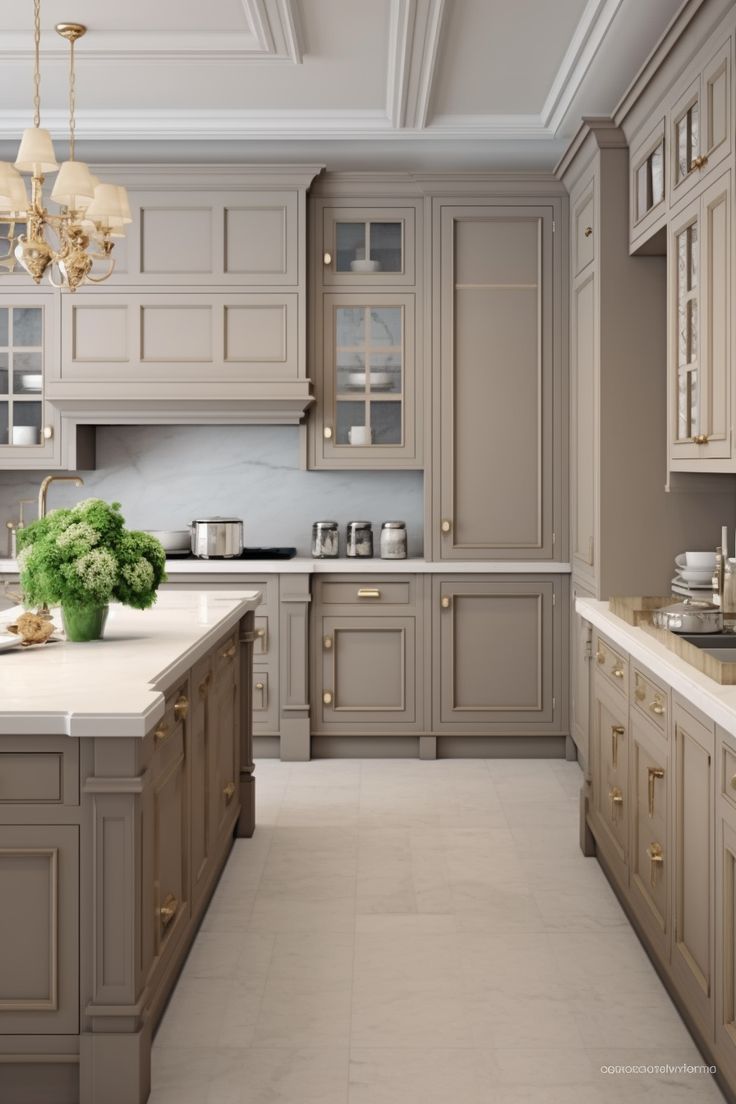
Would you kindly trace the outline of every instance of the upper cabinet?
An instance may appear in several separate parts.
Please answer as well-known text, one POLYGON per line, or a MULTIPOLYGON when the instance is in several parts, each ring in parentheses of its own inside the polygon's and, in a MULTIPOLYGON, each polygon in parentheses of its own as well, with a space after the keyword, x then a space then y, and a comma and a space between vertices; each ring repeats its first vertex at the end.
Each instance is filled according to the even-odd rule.
POLYGON ((671 205, 676 205, 695 188, 700 186, 729 155, 732 149, 731 126, 731 70, 732 38, 731 35, 703 65, 699 58, 676 86, 675 93, 669 107, 671 205))
POLYGON ((630 234, 633 250, 665 224, 667 212, 666 202, 666 120, 662 117, 632 148, 630 156, 630 193, 629 198, 630 234))
MULTIPOLYGON (((555 198, 511 202, 500 198, 481 201, 433 200, 433 450, 431 538, 432 558, 447 561, 563 558, 564 541, 557 545, 554 516, 560 516, 561 480, 566 449, 564 420, 553 426, 553 411, 561 407, 560 343, 562 339, 561 297, 553 295, 553 285, 561 280, 561 250, 557 245, 556 227, 563 233, 563 204, 555 198)), ((581 220, 583 244, 594 238, 584 232, 591 223, 586 213, 581 220)))
POLYGON ((311 323, 311 368, 316 400, 308 429, 308 463, 311 468, 338 469, 363 468, 416 468, 422 466, 422 377, 420 356, 422 304, 418 286, 421 264, 422 201, 417 198, 397 203, 396 198, 332 196, 312 198, 311 323))

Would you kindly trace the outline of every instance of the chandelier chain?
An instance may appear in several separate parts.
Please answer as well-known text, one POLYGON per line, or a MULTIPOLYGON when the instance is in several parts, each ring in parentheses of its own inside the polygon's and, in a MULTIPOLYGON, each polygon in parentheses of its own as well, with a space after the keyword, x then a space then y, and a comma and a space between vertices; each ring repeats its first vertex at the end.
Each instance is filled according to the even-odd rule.
POLYGON ((70 63, 69 86, 69 130, 70 160, 75 160, 75 130, 76 88, 75 65, 75 40, 71 38, 70 45, 70 63))
POLYGON ((40 40, 41 36, 40 21, 40 0, 34 0, 34 97, 33 101, 34 105, 34 125, 36 128, 40 127, 40 40))

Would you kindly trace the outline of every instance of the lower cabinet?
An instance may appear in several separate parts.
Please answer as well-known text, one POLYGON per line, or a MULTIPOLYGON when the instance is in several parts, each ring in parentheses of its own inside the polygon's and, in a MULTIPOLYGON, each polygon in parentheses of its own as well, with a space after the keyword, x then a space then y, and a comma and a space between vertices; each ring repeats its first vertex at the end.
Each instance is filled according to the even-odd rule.
POLYGON ((613 874, 623 887, 628 885, 629 815, 630 792, 628 775, 630 738, 627 699, 610 686, 597 670, 593 678, 593 687, 591 717, 591 749, 593 789, 593 806, 591 812, 595 827, 596 840, 613 874))
POLYGON ((216 649, 212 657, 212 679, 210 693, 210 792, 211 836, 216 841, 225 833, 232 831, 232 811, 237 802, 239 779, 239 749, 236 745, 235 734, 238 728, 238 684, 236 675, 239 650, 238 638, 236 633, 216 649))
POLYGON ((671 874, 669 796, 669 767, 668 738, 632 708, 630 720, 630 847, 629 852, 631 905, 661 959, 668 959, 670 938, 670 890, 671 874))
POLYGON ((432 615, 434 620, 432 677, 433 695, 433 728, 440 734, 519 735, 561 732, 562 717, 563 641, 563 582, 558 576, 542 579, 525 576, 483 576, 462 574, 434 576, 432 587, 432 615))
POLYGON ((571 736, 577 749, 578 759, 585 774, 589 778, 590 764, 589 734, 590 728, 592 637, 592 626, 574 610, 576 597, 592 597, 587 591, 581 588, 577 582, 573 582, 571 589, 570 652, 571 672, 570 724, 571 736))
MULTIPOLYGON (((717 972, 716 999, 716 1043, 719 1049, 720 1064, 727 1069, 732 1083, 736 1084, 736 807, 731 795, 736 791, 725 789, 718 799, 718 815, 716 831, 716 968, 717 972)), ((732 772, 726 776, 720 775, 728 788, 734 776, 732 772)), ((726 755, 722 744, 721 755, 726 755)))

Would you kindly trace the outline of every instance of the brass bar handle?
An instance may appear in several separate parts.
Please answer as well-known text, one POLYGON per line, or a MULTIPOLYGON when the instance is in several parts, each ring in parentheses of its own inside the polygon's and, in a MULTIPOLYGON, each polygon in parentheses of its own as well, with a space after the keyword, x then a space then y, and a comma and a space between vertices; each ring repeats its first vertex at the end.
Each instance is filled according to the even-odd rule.
POLYGON ((181 721, 186 719, 189 713, 190 703, 188 697, 183 693, 177 700, 174 706, 174 714, 177 721, 181 721))
POLYGON ((613 768, 618 768, 618 738, 625 736, 625 727, 618 725, 611 726, 612 750, 612 764, 613 768))
POLYGON ((650 710, 657 716, 663 716, 665 713, 665 706, 661 698, 656 696, 649 706, 650 710))
POLYGON ((333 646, 333 639, 329 636, 325 636, 323 639, 323 646, 325 650, 331 650, 333 646))
POLYGON ((595 657, 599 665, 605 663, 606 655, 602 650, 598 649, 595 654, 595 657))
POLYGON ((223 795, 227 804, 229 804, 233 797, 236 789, 235 784, 233 781, 227 783, 223 789, 223 795))
POLYGON ((653 817, 654 813, 655 785, 655 780, 664 778, 665 773, 664 769, 655 767, 648 767, 648 806, 649 818, 653 817))
POLYGON ((451 608, 452 600, 450 596, 444 595, 446 596, 442 596, 440 603, 443 609, 447 609, 451 608))
POLYGON ((380 599, 381 595, 380 589, 376 588, 359 588, 357 592, 357 597, 360 599, 380 599))
POLYGON ((611 806, 611 821, 617 819, 617 811, 623 804, 623 794, 619 787, 613 787, 609 792, 609 798, 611 806))
POLYGON ((697 434, 692 437, 692 442, 700 446, 708 444, 709 440, 709 434, 697 434))
POLYGON ((168 738, 170 731, 168 723, 162 722, 154 731, 154 741, 158 743, 164 742, 168 738))
POLYGON ((159 909, 159 914, 161 925, 165 930, 173 920, 179 907, 179 902, 175 895, 169 893, 162 904, 159 909))
POLYGON ((452 526, 452 522, 448 519, 443 519, 440 526, 442 534, 447 534, 451 532, 452 526))
POLYGON ((329 691, 325 691, 322 696, 322 700, 325 705, 330 705, 333 701, 333 694, 329 691))
POLYGON ((205 698, 208 692, 212 674, 208 673, 199 685, 198 690, 200 697, 205 698))
POLYGON ((646 690, 641 684, 637 675, 635 690, 635 696, 638 701, 644 701, 646 696, 646 690))
POLYGON ((662 866, 664 862, 663 849, 660 843, 653 842, 646 848, 646 853, 650 861, 650 883, 653 889, 656 883, 656 872, 658 868, 662 866))
POLYGON ((221 659, 231 659, 235 656, 236 646, 237 645, 233 644, 221 652, 221 659))
POLYGON ((592 226, 587 226, 584 230, 584 235, 587 239, 588 238, 593 235, 593 230, 592 226))

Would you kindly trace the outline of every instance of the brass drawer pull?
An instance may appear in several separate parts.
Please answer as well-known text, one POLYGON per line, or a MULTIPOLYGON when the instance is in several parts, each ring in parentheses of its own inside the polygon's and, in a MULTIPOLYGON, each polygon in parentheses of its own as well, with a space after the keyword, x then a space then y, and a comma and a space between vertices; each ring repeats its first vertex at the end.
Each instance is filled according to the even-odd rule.
POLYGON ((199 693, 202 698, 206 697, 208 692, 212 674, 208 673, 199 685, 198 690, 199 693))
POLYGON ((221 659, 231 659, 235 656, 236 646, 234 643, 221 652, 221 659))
POLYGON ((170 731, 168 723, 163 722, 154 730, 154 740, 159 743, 164 741, 168 738, 170 731))
POLYGON ((179 902, 175 895, 169 894, 165 899, 163 904, 160 906, 159 911, 161 925, 165 930, 173 920, 179 907, 179 902))
POLYGON ((323 646, 325 650, 330 650, 333 646, 333 639, 329 636, 325 636, 323 639, 323 646))
POLYGON ((333 694, 329 691, 325 691, 322 696, 323 703, 326 705, 332 704, 333 700, 333 694))
POLYGON ((611 725, 612 741, 612 764, 613 768, 618 768, 618 740, 625 735, 625 728, 620 725, 611 725))
POLYGON ((380 599, 381 595, 381 591, 377 588, 359 588, 357 592, 357 597, 360 599, 380 599))
POLYGON ((657 868, 662 866, 664 862, 663 851, 661 844, 653 842, 646 848, 646 853, 650 861, 650 883, 653 889, 656 883, 656 874, 657 868))
POLYGON ((223 795, 225 799, 226 803, 230 803, 235 793, 236 788, 235 783, 231 781, 227 783, 223 790, 223 795))
POLYGON ((665 773, 664 769, 656 767, 648 767, 648 806, 649 818, 653 817, 654 813, 655 785, 655 780, 664 778, 665 773))
POLYGON ((445 595, 441 599, 440 605, 444 609, 448 609, 451 607, 452 601, 450 596, 445 595))
POLYGON ((638 675, 636 678, 635 696, 637 700, 641 702, 645 700, 646 695, 646 691, 644 687, 640 682, 638 675))
POLYGON ((452 528, 452 522, 448 519, 443 519, 440 526, 442 534, 449 534, 452 528))
POLYGON ((611 820, 614 821, 617 819, 618 810, 623 804, 624 799, 623 794, 619 787, 613 787, 609 792, 609 797, 611 808, 611 820))
POLYGON ((592 226, 587 226, 584 230, 584 235, 587 239, 588 238, 593 235, 593 230, 592 226))
POLYGON ((709 434, 697 434, 692 437, 692 442, 700 446, 709 444, 709 434))
POLYGON ((604 652, 600 649, 596 651, 595 656, 596 659, 599 664, 604 664, 606 656, 604 652))
POLYGON ((660 697, 658 696, 649 704, 649 709, 657 716, 663 716, 665 713, 665 706, 660 697))
POLYGON ((623 679, 625 674, 624 668, 617 665, 612 670, 612 675, 616 678, 623 679))
POLYGON ((255 683, 255 689, 261 692, 264 688, 264 683, 261 681, 259 681, 255 683))
POLYGON ((185 720, 188 716, 190 704, 188 697, 183 693, 177 700, 174 706, 174 714, 177 721, 185 720))
POLYGON ((690 172, 694 169, 701 169, 707 164, 708 160, 708 155, 701 155, 694 157, 690 164, 690 172))

